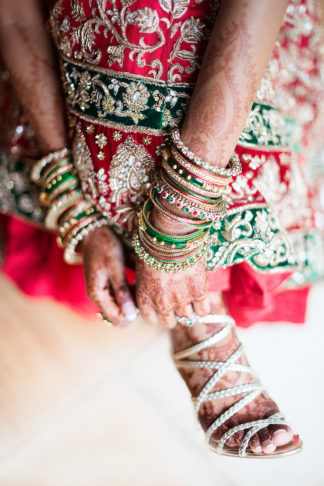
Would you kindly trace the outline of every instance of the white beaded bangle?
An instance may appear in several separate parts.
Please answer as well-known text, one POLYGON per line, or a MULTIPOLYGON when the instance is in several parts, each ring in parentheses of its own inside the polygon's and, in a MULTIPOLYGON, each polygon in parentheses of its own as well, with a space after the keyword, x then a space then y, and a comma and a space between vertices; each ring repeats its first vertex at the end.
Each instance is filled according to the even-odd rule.
POLYGON ((187 147, 185 145, 181 139, 179 130, 176 129, 171 132, 171 139, 174 145, 179 151, 182 154, 189 160, 202 168, 210 171, 217 175, 228 176, 234 176, 240 173, 242 169, 240 163, 239 158, 235 152, 230 159, 231 166, 230 168, 218 167, 205 161, 200 157, 195 154, 187 147))
POLYGON ((72 238, 66 247, 64 253, 64 259, 66 263, 71 264, 78 264, 82 263, 82 255, 76 251, 77 246, 81 243, 84 238, 89 235, 90 232, 98 228, 109 224, 106 218, 103 217, 83 228, 72 238))

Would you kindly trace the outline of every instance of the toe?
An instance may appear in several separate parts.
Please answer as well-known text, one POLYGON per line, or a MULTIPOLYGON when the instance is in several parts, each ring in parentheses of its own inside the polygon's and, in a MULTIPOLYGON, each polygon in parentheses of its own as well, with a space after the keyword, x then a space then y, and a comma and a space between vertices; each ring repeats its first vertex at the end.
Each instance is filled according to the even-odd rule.
POLYGON ((261 444, 262 450, 265 454, 270 454, 274 452, 276 448, 276 445, 272 439, 271 433, 268 427, 265 427, 258 432, 259 439, 261 444))
POLYGON ((234 434, 234 437, 238 446, 240 446, 242 443, 245 433, 246 432, 242 430, 234 434))
POLYGON ((234 436, 230 436, 227 440, 225 444, 229 447, 231 447, 232 448, 237 446, 236 440, 235 440, 234 436))
POLYGON ((262 449, 261 444, 259 438, 257 434, 255 434, 250 440, 249 445, 252 452, 257 453, 262 453, 262 449))
POLYGON ((289 427, 281 425, 273 425, 269 427, 270 433, 271 431, 272 440, 275 444, 277 446, 282 446, 288 443, 292 440, 293 434, 292 430, 289 427))

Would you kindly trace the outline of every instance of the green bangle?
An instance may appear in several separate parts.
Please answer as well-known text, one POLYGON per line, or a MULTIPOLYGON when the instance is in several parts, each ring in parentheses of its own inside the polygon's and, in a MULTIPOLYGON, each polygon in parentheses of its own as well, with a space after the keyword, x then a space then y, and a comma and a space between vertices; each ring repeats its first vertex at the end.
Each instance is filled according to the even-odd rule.
POLYGON ((149 231, 153 234, 151 235, 159 238, 163 241, 171 242, 171 244, 176 243, 186 243, 190 241, 195 239, 206 231, 205 228, 199 229, 192 234, 186 235, 180 237, 176 237, 164 234, 155 229, 147 219, 147 213, 154 207, 152 202, 149 198, 144 204, 142 212, 143 212, 143 216, 144 222, 147 227, 146 231, 149 231))
POLYGON ((46 185, 45 190, 46 193, 50 196, 53 191, 61 185, 69 180, 78 180, 77 176, 71 172, 67 172, 67 173, 57 177, 59 178, 57 179, 53 178, 55 182, 50 182, 46 185))
POLYGON ((64 159, 59 163, 53 166, 52 166, 43 174, 42 179, 45 180, 56 170, 65 165, 69 164, 72 160, 70 157, 66 157, 68 158, 64 159))

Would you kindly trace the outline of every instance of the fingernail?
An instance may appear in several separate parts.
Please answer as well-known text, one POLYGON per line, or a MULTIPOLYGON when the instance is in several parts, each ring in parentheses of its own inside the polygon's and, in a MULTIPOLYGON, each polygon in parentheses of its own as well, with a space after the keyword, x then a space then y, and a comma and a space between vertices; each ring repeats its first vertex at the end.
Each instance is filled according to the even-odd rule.
POLYGON ((123 311, 127 320, 130 321, 136 320, 138 312, 135 306, 132 302, 128 301, 123 304, 123 311))

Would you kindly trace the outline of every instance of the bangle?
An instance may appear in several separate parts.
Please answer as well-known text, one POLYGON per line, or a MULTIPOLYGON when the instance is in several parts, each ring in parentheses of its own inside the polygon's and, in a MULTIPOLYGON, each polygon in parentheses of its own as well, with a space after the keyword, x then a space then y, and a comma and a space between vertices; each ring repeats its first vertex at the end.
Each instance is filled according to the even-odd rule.
POLYGON ((221 195, 216 198, 209 198, 205 196, 191 190, 184 186, 179 182, 172 177, 162 166, 160 170, 160 175, 164 181, 166 183, 172 186, 177 188, 185 195, 190 199, 194 199, 199 202, 203 204, 208 204, 212 205, 216 203, 217 203, 217 201, 221 199, 221 195))
POLYGON ((52 178, 53 173, 57 171, 59 174, 62 168, 63 170, 66 166, 67 167, 71 170, 73 170, 73 165, 71 162, 71 158, 64 158, 60 163, 52 165, 46 170, 44 172, 42 179, 46 185, 47 180, 49 180, 51 176, 52 178))
POLYGON ((59 197, 50 207, 46 216, 45 221, 45 225, 48 229, 56 231, 57 227, 57 223, 61 215, 70 207, 82 199, 82 195, 80 189, 76 189, 64 194, 59 197))
POLYGON ((53 170, 51 174, 43 179, 43 185, 46 189, 48 188, 50 189, 52 185, 54 185, 65 177, 70 174, 75 175, 73 164, 69 163, 63 166, 58 168, 58 169, 53 170))
POLYGON ((210 227, 212 221, 202 222, 198 219, 192 219, 179 216, 166 208, 160 201, 154 191, 152 187, 150 193, 150 198, 153 204, 158 211, 165 216, 165 217, 184 225, 193 226, 201 228, 205 228, 210 227))
POLYGON ((49 153, 43 157, 34 165, 32 169, 31 174, 32 181, 36 183, 40 183, 41 181, 42 176, 42 172, 49 164, 62 158, 71 155, 71 150, 66 147, 65 147, 60 150, 54 151, 53 151, 49 153))
MULTIPOLYGON (((204 178, 208 183, 208 181, 220 186, 227 186, 232 180, 232 176, 226 176, 219 174, 215 174, 199 166, 184 158, 184 156, 178 152, 174 146, 170 146, 170 150, 164 148, 162 154, 164 158, 173 157, 178 164, 182 167, 186 169, 191 173, 199 177, 204 178)), ((173 168, 176 169, 176 167, 173 168)))
POLYGON ((80 213, 86 212, 91 210, 95 210, 95 209, 89 202, 84 199, 79 200, 77 203, 66 210, 61 216, 59 222, 60 228, 64 228, 65 223, 71 219, 73 218, 77 218, 80 213))
POLYGON ((148 230, 152 235, 163 240, 164 241, 172 243, 182 243, 187 242, 197 237, 204 232, 204 229, 199 229, 187 235, 179 236, 168 235, 157 230, 152 226, 148 218, 148 212, 152 209, 153 205, 152 201, 149 198, 144 204, 140 212, 139 217, 139 223, 143 228, 148 230))
POLYGON ((165 184, 162 179, 160 183, 156 181, 153 184, 153 188, 155 188, 158 194, 160 194, 163 199, 167 199, 170 204, 174 205, 185 213, 190 214, 194 217, 211 221, 224 217, 226 213, 224 203, 221 198, 216 205, 207 205, 203 204, 198 201, 196 202, 187 198, 179 188, 173 187, 169 184, 165 184))
POLYGON ((165 151, 163 159, 167 164, 185 180, 192 183, 205 190, 208 190, 212 192, 223 192, 226 187, 232 182, 232 177, 228 177, 210 176, 207 171, 195 165, 190 162, 186 162, 182 156, 172 148, 169 154, 165 151))
POLYGON ((178 172, 174 169, 175 165, 173 160, 170 158, 167 160, 163 160, 161 165, 166 174, 180 184, 186 189, 190 189, 190 190, 198 195, 205 197, 212 198, 218 198, 221 194, 221 188, 218 186, 211 186, 211 184, 207 190, 204 186, 206 183, 203 181, 200 182, 197 178, 190 175, 181 168, 178 172))
POLYGON ((79 227, 86 218, 88 218, 93 215, 98 215, 96 216, 97 218, 99 213, 98 213, 94 207, 92 207, 83 212, 81 212, 76 216, 66 220, 59 228, 59 237, 61 238, 61 242, 64 247, 64 239, 74 227, 78 226, 79 227))
POLYGON ((83 228, 87 227, 90 223, 94 223, 98 220, 98 216, 94 214, 92 215, 86 216, 81 220, 76 222, 76 224, 72 225, 68 228, 64 237, 60 235, 58 238, 60 239, 62 248, 63 247, 67 247, 71 240, 75 238, 81 232, 83 228))
POLYGON ((209 238, 205 240, 205 241, 198 250, 196 250, 188 256, 180 260, 165 260, 155 256, 149 253, 145 248, 141 242, 139 235, 135 233, 133 237, 134 249, 139 258, 142 260, 152 268, 162 271, 170 272, 174 272, 183 271, 192 267, 202 259, 206 253, 209 247, 209 238))
POLYGON ((79 180, 68 180, 60 185, 50 194, 48 196, 49 203, 51 204, 60 196, 64 193, 68 191, 71 191, 79 188, 79 180))
POLYGON ((218 167, 205 161, 201 157, 197 156, 187 147, 186 147, 181 139, 179 130, 177 128, 171 132, 171 139, 173 143, 182 154, 189 160, 195 164, 217 175, 234 176, 241 172, 241 165, 238 158, 236 154, 231 157, 230 162, 231 166, 228 168, 218 167))
POLYGON ((108 224, 107 218, 102 217, 82 228, 69 242, 65 248, 64 257, 65 262, 69 264, 77 264, 82 263, 82 255, 76 251, 77 246, 81 243, 83 239, 87 236, 94 230, 98 228, 108 224))

